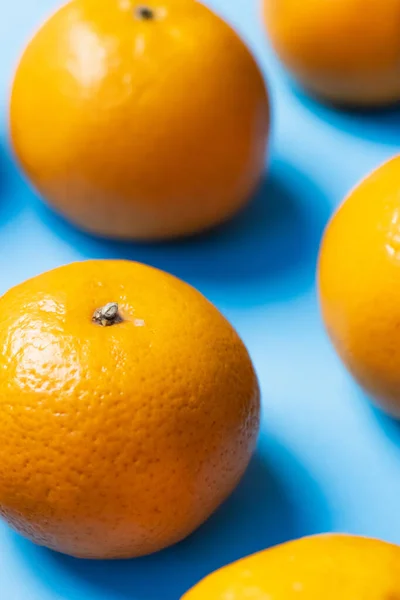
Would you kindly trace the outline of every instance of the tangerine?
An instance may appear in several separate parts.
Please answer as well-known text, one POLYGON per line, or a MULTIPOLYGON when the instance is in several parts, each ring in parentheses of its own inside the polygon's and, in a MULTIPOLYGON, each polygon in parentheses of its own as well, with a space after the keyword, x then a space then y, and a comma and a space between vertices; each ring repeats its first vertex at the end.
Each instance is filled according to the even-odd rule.
POLYGON ((84 230, 104 236, 142 240, 156 240, 191 234, 206 229, 227 219, 247 203, 263 174, 269 125, 269 104, 263 77, 252 55, 233 29, 201 3, 193 0, 107 0, 72 0, 56 12, 42 27, 27 46, 16 72, 11 99, 11 138, 16 155, 29 179, 50 205, 84 230))
POLYGON ((251 360, 236 332, 214 306, 192 287, 165 273, 137 263, 110 260, 74 263, 41 275, 10 290, 0 300, 0 513, 15 530, 37 543, 74 556, 90 558, 132 557, 152 553, 178 541, 193 531, 226 499, 244 473, 256 443, 259 421, 259 388, 251 360))

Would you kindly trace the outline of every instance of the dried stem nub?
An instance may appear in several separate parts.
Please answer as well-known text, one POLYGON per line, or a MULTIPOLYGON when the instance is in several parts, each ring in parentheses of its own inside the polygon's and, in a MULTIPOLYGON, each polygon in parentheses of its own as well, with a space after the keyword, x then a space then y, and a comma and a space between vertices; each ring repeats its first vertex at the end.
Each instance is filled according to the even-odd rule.
POLYGON ((138 19, 145 20, 151 20, 155 17, 154 12, 151 8, 144 6, 138 6, 135 11, 135 15, 138 19))
POLYGON ((93 322, 94 322, 104 327, 114 325, 123 321, 119 313, 119 307, 118 303, 110 302, 95 311, 92 318, 93 322))

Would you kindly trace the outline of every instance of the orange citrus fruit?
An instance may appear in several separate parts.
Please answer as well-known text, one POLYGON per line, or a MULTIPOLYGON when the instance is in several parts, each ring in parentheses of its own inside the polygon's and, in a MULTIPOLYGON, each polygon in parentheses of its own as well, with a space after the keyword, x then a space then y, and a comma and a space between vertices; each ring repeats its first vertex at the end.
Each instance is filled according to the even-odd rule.
POLYGON ((79 557, 98 558, 132 557, 153 552, 184 538, 203 522, 233 490, 245 470, 255 445, 259 421, 259 388, 249 355, 235 331, 214 306, 189 285, 161 271, 129 261, 89 261, 65 266, 39 276, 12 289, 0 299, 0 513, 14 529, 39 544, 79 557))
POLYGON ((400 100, 400 79, 398 75, 398 66, 400 62, 400 39, 398 33, 398 24, 400 20, 400 0, 371 0, 367 3, 363 0, 263 0, 266 26, 273 46, 283 63, 300 83, 312 93, 334 103, 357 106, 369 106, 389 104, 400 100))
POLYGON ((400 185, 399 180, 400 156, 386 163, 366 178, 348 197, 331 220, 325 234, 320 256, 319 277, 320 294, 322 310, 327 329, 340 356, 358 381, 370 395, 388 411, 400 417, 400 282, 399 271, 400 249, 400 185))
POLYGON ((146 240, 169 238, 198 232, 227 219, 249 200, 264 171, 269 121, 269 105, 263 77, 252 55, 231 27, 202 4, 193 0, 107 0, 72 0, 50 18, 27 46, 16 73, 11 100, 11 137, 16 154, 25 172, 44 198, 71 221, 88 231, 105 236, 146 240))
POLYGON ((355 600, 394 600, 400 597, 400 547, 377 540, 345 535, 325 535, 306 538, 284 544, 243 559, 224 568, 210 575, 185 595, 182 600, 355 600))

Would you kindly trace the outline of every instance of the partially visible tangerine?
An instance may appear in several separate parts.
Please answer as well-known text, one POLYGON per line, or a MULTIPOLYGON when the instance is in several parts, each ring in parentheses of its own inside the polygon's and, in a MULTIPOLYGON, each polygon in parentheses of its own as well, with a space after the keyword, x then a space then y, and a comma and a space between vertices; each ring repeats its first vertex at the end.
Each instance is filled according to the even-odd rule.
POLYGON ((400 22, 400 0, 305 0, 263 0, 265 21, 270 40, 283 64, 297 80, 312 94, 332 103, 353 107, 372 107, 391 104, 400 101, 400 80, 398 75, 400 58, 400 40, 397 27, 400 22))
POLYGON ((381 166, 363 180, 348 196, 331 219, 324 236, 319 258, 319 289, 322 314, 329 335, 341 359, 365 391, 384 409, 396 417, 400 416, 400 196, 399 172, 400 168, 400 157, 395 157, 381 166))
POLYGON ((400 547, 380 540, 347 535, 330 534, 304 538, 286 543, 242 559, 215 572, 208 576, 185 595, 181 600, 362 600, 397 600, 400 596, 400 585, 398 575, 400 567, 400 547))

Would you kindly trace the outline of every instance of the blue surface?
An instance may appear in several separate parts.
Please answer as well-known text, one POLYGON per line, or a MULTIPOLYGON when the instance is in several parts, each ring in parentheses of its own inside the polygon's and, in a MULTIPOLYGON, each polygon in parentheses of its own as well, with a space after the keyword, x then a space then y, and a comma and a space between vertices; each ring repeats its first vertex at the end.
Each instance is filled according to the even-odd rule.
POLYGON ((7 143, 7 107, 10 82, 19 53, 28 35, 57 2, 53 0, 38 0, 36 7, 30 2, 4 2, 0 24, 0 288, 0 292, 32 275, 70 261, 92 257, 126 257, 146 262, 170 271, 195 285, 227 315, 247 343, 261 380, 264 408, 260 446, 245 478, 233 497, 196 533, 180 545, 153 557, 134 561, 101 563, 74 560, 36 547, 0 525, 0 600, 174 600, 206 573, 241 556, 294 537, 329 530, 372 535, 400 543, 398 500, 400 496, 400 427, 374 411, 341 367, 327 340, 320 321, 315 292, 315 267, 319 242, 324 225, 341 198, 365 173, 399 150, 400 111, 360 115, 341 113, 320 106, 293 89, 279 68, 265 40, 258 17, 257 2, 248 0, 215 0, 211 3, 238 28, 255 52, 268 77, 272 94, 274 123, 269 174, 256 200, 242 218, 203 238, 167 246, 147 247, 100 242, 77 232, 43 208, 21 178, 11 158, 7 143))

